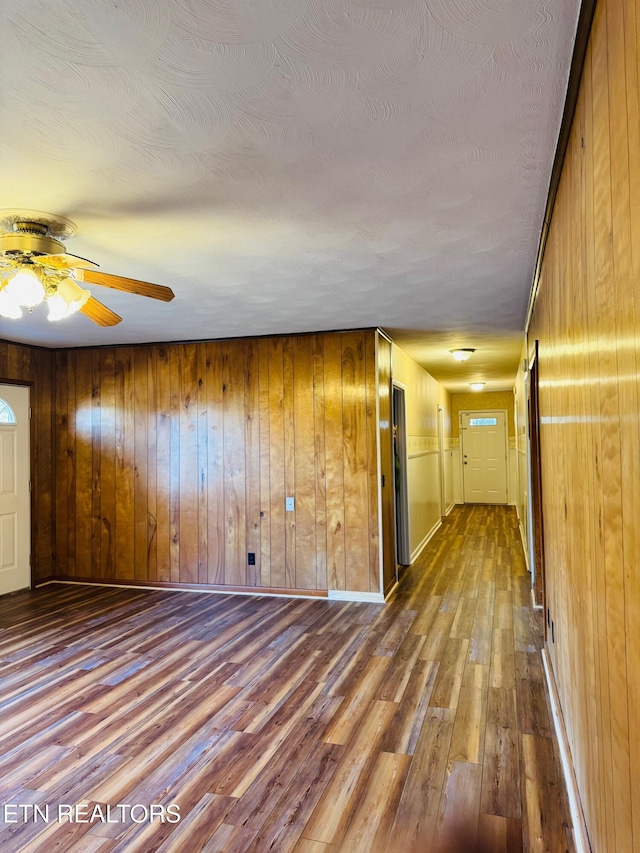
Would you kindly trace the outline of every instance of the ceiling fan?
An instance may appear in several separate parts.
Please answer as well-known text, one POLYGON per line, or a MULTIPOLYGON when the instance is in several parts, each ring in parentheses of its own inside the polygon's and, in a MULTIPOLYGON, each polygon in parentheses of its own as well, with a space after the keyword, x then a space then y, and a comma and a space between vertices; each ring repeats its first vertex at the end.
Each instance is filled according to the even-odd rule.
POLYGON ((49 307, 49 320, 63 319, 78 311, 100 326, 112 326, 121 322, 122 318, 80 286, 79 281, 94 284, 168 302, 174 298, 174 292, 168 287, 97 271, 97 263, 66 252, 62 241, 74 236, 77 230, 75 224, 66 218, 38 211, 10 209, 0 211, 0 315, 12 318, 21 317, 23 307, 31 311, 45 300, 49 307))

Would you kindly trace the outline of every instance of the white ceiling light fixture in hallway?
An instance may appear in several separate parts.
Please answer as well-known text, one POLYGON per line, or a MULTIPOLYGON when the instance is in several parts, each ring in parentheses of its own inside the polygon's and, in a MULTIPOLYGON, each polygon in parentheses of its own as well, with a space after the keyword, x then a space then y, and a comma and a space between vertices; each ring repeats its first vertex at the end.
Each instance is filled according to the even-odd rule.
POLYGON ((461 348, 457 349, 450 350, 451 355, 456 361, 460 362, 464 362, 468 360, 475 351, 475 349, 471 348, 461 348))

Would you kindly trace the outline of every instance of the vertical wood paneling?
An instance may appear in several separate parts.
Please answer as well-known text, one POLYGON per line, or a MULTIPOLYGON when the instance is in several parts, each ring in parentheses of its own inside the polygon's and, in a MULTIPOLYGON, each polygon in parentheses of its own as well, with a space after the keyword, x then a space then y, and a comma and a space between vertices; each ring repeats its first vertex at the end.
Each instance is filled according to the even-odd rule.
POLYGON ((225 583, 224 566, 225 554, 224 477, 223 364, 223 351, 220 345, 209 343, 206 345, 207 380, 207 411, 208 457, 207 463, 208 479, 208 523, 207 527, 208 565, 208 582, 215 584, 225 583))
POLYGON ((375 335, 373 331, 187 344, 67 351, 56 354, 56 464, 62 474, 56 481, 58 575, 84 578, 316 590, 329 588, 378 593, 378 553, 375 335), (295 497, 295 512, 285 512, 285 496, 295 497), (256 554, 256 565, 248 566, 247 553, 256 554))
POLYGON ((52 575, 55 569, 54 558, 54 521, 55 507, 53 495, 53 487, 55 472, 54 420, 53 373, 54 362, 52 354, 45 350, 31 349, 30 358, 22 363, 28 365, 28 371, 21 379, 32 382, 32 408, 35 419, 35 428, 32 422, 32 529, 33 533, 32 546, 32 563, 34 580, 43 579, 52 575))
POLYGON ((368 523, 363 525, 363 512, 368 510, 366 402, 365 337, 364 333, 343 334, 342 353, 343 424, 344 432, 344 491, 345 547, 349 557, 349 571, 352 581, 348 588, 369 590, 369 576, 368 572, 369 558, 368 523))
POLYGON ((529 337, 539 340, 541 447, 548 606, 555 630, 548 643, 592 849, 607 852, 640 849, 640 701, 636 685, 640 656, 640 547, 636 521, 640 515, 640 446, 638 378, 639 356, 638 305, 640 301, 640 132, 638 18, 635 0, 601 0, 597 6, 575 118, 551 225, 529 337))
POLYGON ((197 577, 198 583, 208 583, 208 577, 208 432, 208 407, 206 382, 207 378, 207 355, 206 346, 197 346, 196 356, 197 360, 197 477, 197 496, 198 516, 197 520, 198 542, 198 568, 197 577))
MULTIPOLYGON (((640 307, 634 304, 632 270, 632 218, 629 179, 632 155, 638 167, 637 151, 630 154, 631 147, 638 142, 638 135, 630 136, 630 126, 638 122, 637 92, 633 95, 634 76, 626 80, 624 0, 610 0, 607 9, 607 38, 611 149, 611 182, 615 324, 618 399, 620 481, 611 487, 620 486, 613 505, 620 518, 616 532, 619 536, 622 565, 613 569, 617 595, 611 614, 624 649, 616 658, 614 679, 611 684, 612 695, 621 696, 638 675, 630 665, 631 652, 627 648, 626 635, 633 623, 626 617, 632 613, 633 578, 637 577, 639 484, 640 448, 638 429, 638 398, 637 323, 640 307), (630 117, 627 112, 629 90, 632 94, 630 117), (624 629, 619 628, 621 612, 625 614, 624 629)), ((640 847, 640 835, 635 836, 634 827, 640 830, 640 785, 636 766, 631 760, 633 749, 631 732, 634 709, 640 719, 640 708, 633 703, 625 708, 617 706, 615 725, 616 741, 614 759, 615 770, 622 775, 621 803, 616 802, 616 820, 622 822, 621 832, 615 832, 619 850, 635 842, 640 847), (634 821, 632 802, 635 793, 638 810, 634 821)))
POLYGON ((148 478, 148 461, 149 429, 151 420, 148 416, 148 358, 147 351, 137 347, 134 352, 134 504, 134 579, 139 580, 146 580, 150 574, 147 558, 148 554, 148 509, 150 493, 148 478))
POLYGON ((283 344, 282 338, 268 340, 269 412, 270 460, 269 472, 270 515, 271 567, 270 586, 281 587, 286 586, 285 563, 285 473, 284 446, 285 442, 284 425, 283 344))
POLYGON ((314 400, 314 380, 313 338, 309 336, 301 336, 293 339, 293 351, 295 367, 294 418, 295 441, 294 454, 295 481, 293 493, 296 497, 295 510, 295 587, 300 588, 316 589, 316 504, 317 490, 315 486, 316 470, 314 400))
MULTIPOLYGON (((629 166, 628 177, 630 217, 630 280, 625 284, 633 289, 633 300, 628 300, 627 311, 624 315, 627 325, 622 341, 632 342, 633 346, 625 348, 629 356, 628 368, 636 378, 640 370, 640 229, 636 226, 640 220, 640 15, 635 0, 622 0, 624 50, 626 77, 626 101, 629 166), (630 357, 635 357, 635 366, 630 357)), ((638 404, 629 401, 623 420, 627 431, 626 445, 635 459, 625 473, 634 480, 633 501, 625 501, 623 505, 626 540, 624 548, 627 565, 640 566, 640 536, 635 522, 639 500, 637 479, 633 472, 638 470, 638 454, 640 447, 640 419, 638 415, 638 404)), ((625 572, 625 620, 628 637, 640 637, 640 577, 637 570, 625 572)), ((640 700, 636 692, 631 704, 636 713, 631 713, 629 721, 630 749, 630 764, 632 768, 640 767, 640 700)), ((632 825, 634 842, 640 845, 640 773, 631 772, 632 825)), ((640 642, 627 642, 627 670, 634 684, 634 674, 640 671, 640 642)), ((625 387, 640 397, 637 383, 625 383, 625 387)))
POLYGON ((77 374, 75 353, 69 353, 69 370, 67 376, 67 397, 66 401, 67 415, 66 426, 67 442, 67 544, 67 559, 70 575, 76 575, 76 510, 78 498, 76 491, 76 469, 77 465, 75 440, 76 428, 76 418, 72 414, 77 411, 76 402, 76 380, 77 374))
POLYGON ((156 529, 157 581, 166 582, 171 581, 171 540, 170 517, 171 485, 171 395, 169 353, 168 347, 158 347, 156 361, 156 476, 156 529))
POLYGON ((199 492, 198 479, 198 394, 196 344, 188 344, 180 347, 180 410, 179 433, 180 460, 179 473, 179 510, 180 526, 179 577, 184 583, 196 583, 198 579, 198 496, 199 492))
POLYGON ((313 335, 313 379, 314 425, 315 484, 315 507, 316 579, 315 588, 322 589, 327 588, 327 531, 326 520, 327 516, 326 499, 326 453, 325 430, 325 397, 323 367, 324 363, 323 335, 313 335))
MULTIPOLYGON (((283 341, 282 353, 283 369, 283 407, 284 471, 284 497, 295 496, 295 445, 296 441, 294 417, 294 384, 293 339, 287 336, 283 341)), ((296 578, 295 546, 296 540, 296 512, 286 511, 285 505, 284 525, 285 539, 285 574, 284 587, 296 587, 296 578)))
POLYGON ((64 572, 71 574, 68 557, 68 532, 69 528, 68 517, 68 466, 67 462, 68 452, 67 442, 68 406, 67 365, 68 353, 62 352, 55 355, 55 372, 60 378, 55 387, 55 415, 56 473, 54 488, 56 511, 56 521, 55 554, 58 567, 64 567, 64 572))
MULTIPOLYGON (((598 533, 589 537, 588 548, 592 569, 591 592, 591 607, 595 626, 593 691, 597 709, 576 715, 576 728, 589 726, 589 721, 596 721, 597 729, 596 755, 592 768, 579 776, 586 779, 582 793, 586 813, 593 816, 590 832, 594 821, 598 824, 597 834, 612 848, 614 844, 613 809, 613 786, 601 784, 602 777, 611 778, 611 734, 607 669, 607 644, 605 594, 603 584, 604 546, 601 527, 602 509, 602 466, 598 460, 602 459, 600 426, 596 417, 587 420, 589 427, 586 452, 591 457, 586 470, 588 474, 588 529, 598 533)), ((595 274, 594 216, 594 145, 586 145, 586 140, 593 140, 593 49, 589 46, 586 57, 583 75, 584 123, 583 135, 584 205, 582 240, 584 251, 587 324, 585 345, 587 356, 585 369, 587 384, 585 411, 594 412, 600 410, 599 383, 588 380, 599 375, 599 356, 595 340, 595 320, 597 316, 595 274)))
MULTIPOLYGON (((92 397, 92 360, 90 352, 79 352, 77 356, 76 363, 75 478, 76 483, 75 496, 76 506, 92 507, 93 442, 92 437, 93 416, 92 397)), ((86 512, 77 513, 76 534, 76 574, 83 576, 91 575, 92 567, 92 534, 93 522, 92 513, 86 512)))
MULTIPOLYGON (((116 442, 115 425, 115 350, 101 350, 101 416, 100 431, 101 509, 100 578, 111 579, 115 577, 116 476, 115 471, 116 442)), ((61 554, 57 554, 57 573, 66 573, 67 567, 61 554)), ((56 531, 64 530, 66 520, 56 515, 56 531)), ((63 374, 56 364, 56 388, 62 385, 63 374)))
POLYGON ((170 454, 169 459, 170 481, 169 514, 170 544, 170 582, 178 582, 180 578, 180 555, 181 533, 180 498, 180 440, 181 390, 180 347, 175 345, 169 348, 170 411, 170 454))
POLYGON ((131 527, 131 522, 134 516, 134 395, 133 352, 132 347, 122 347, 115 350, 115 577, 128 580, 134 579, 134 532, 131 527))
POLYGON ((260 581, 263 586, 271 586, 271 522, 270 499, 270 451, 271 443, 270 424, 269 357, 270 345, 267 340, 263 339, 259 341, 259 419, 260 458, 260 581))
POLYGON ((90 436, 93 450, 92 457, 92 479, 91 483, 92 497, 92 559, 90 576, 99 578, 101 570, 101 539, 102 535, 101 508, 101 360, 100 350, 91 352, 91 393, 92 399, 91 422, 91 431, 90 436))
POLYGON ((338 590, 346 590, 346 571, 344 517, 344 476, 342 370, 342 341, 340 335, 324 335, 325 434, 326 469, 327 566, 328 588, 338 590))
POLYGON ((244 344, 245 386, 244 406, 245 410, 245 467, 246 471, 245 490, 246 523, 245 540, 245 553, 253 553, 255 557, 255 565, 247 565, 246 584, 252 586, 261 586, 261 558, 260 537, 261 527, 260 516, 261 506, 260 483, 260 424, 259 349, 258 341, 248 340, 244 344))
POLYGON ((244 345, 240 340, 224 343, 223 356, 224 425, 224 457, 225 557, 225 583, 236 585, 246 585, 246 555, 243 548, 246 532, 245 457, 244 437, 245 433, 244 422, 244 345))
MULTIPOLYGON (((366 388, 366 417, 367 459, 377 458, 378 448, 377 393, 377 375, 376 336, 367 334, 365 338, 366 370, 365 382, 366 388)), ((379 546, 380 542, 379 525, 378 487, 379 478, 377 466, 372 466, 368 464, 368 508, 369 530, 369 587, 371 591, 378 591, 380 586, 379 546)))
POLYGON ((147 395, 146 399, 147 411, 146 423, 147 431, 147 475, 146 538, 147 555, 146 560, 149 580, 158 580, 157 549, 157 468, 156 464, 157 456, 158 407, 157 394, 157 347, 149 347, 146 352, 147 358, 147 395))

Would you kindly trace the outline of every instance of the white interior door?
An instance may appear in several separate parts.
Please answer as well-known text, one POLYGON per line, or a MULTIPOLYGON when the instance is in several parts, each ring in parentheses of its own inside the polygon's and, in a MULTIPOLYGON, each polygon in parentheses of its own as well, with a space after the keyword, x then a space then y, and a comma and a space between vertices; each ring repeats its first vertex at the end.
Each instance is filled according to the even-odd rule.
POLYGON ((29 489, 30 461, 29 387, 0 384, 0 595, 29 587, 31 583, 30 556, 30 493, 29 489))
POLYGON ((507 454, 506 419, 504 411, 487 412, 461 412, 461 422, 464 499, 465 503, 507 504, 507 454))

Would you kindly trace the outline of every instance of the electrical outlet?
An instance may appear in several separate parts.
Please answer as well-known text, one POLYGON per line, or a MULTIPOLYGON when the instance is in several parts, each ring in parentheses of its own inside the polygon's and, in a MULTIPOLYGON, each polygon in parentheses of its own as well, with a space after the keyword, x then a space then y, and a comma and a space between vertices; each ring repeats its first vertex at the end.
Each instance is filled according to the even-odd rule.
POLYGON ((295 509, 295 504, 294 497, 286 497, 285 502, 285 507, 286 511, 294 511, 295 509))
POLYGON ((248 552, 248 565, 252 566, 256 564, 255 556, 255 552, 248 552))

